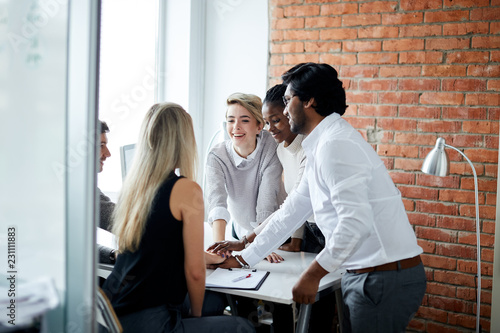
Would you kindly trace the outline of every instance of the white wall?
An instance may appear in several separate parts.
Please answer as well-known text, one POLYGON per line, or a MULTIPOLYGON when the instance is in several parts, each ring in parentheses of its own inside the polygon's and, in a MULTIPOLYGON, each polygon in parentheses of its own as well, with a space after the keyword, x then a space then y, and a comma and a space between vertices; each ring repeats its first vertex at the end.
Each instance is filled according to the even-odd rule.
POLYGON ((208 2, 206 20, 205 83, 203 120, 203 147, 205 151, 210 140, 216 130, 220 128, 220 123, 224 120, 226 108, 226 99, 231 93, 238 92, 255 94, 264 99, 267 85, 268 44, 268 0, 262 0, 217 0, 208 2))

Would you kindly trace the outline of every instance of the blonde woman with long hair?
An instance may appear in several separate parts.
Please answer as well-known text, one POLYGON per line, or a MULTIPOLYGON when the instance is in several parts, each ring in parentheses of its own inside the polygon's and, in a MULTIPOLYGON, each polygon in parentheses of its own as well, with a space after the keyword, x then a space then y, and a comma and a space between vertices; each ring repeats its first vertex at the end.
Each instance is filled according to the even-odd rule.
POLYGON ((119 254, 113 270, 103 286, 126 332, 254 332, 253 328, 245 319, 226 316, 201 317, 205 288, 205 265, 220 262, 225 259, 205 253, 203 249, 203 232, 204 210, 202 190, 195 181, 196 145, 191 117, 181 106, 171 103, 154 104, 147 113, 141 127, 137 148, 132 166, 126 178, 114 212, 113 233, 119 237, 119 254), (191 306, 191 318, 182 319, 180 309, 188 293, 191 306), (175 174, 177 168, 181 177, 175 174))

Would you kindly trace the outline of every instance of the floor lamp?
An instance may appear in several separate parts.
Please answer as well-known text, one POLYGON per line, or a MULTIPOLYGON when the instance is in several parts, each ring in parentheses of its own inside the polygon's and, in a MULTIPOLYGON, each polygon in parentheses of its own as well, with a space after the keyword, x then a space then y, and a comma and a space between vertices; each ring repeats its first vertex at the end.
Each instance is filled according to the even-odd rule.
POLYGON ((475 204, 477 251, 477 291, 476 302, 477 306, 476 313, 476 332, 481 332, 480 319, 480 307, 481 285, 481 270, 480 237, 479 211, 478 200, 478 194, 477 175, 474 167, 472 163, 466 155, 458 149, 450 145, 446 144, 444 138, 437 138, 435 146, 426 157, 424 161, 421 169, 424 173, 437 176, 447 176, 449 173, 449 160, 446 152, 444 148, 447 147, 456 151, 464 157, 470 165, 472 169, 474 177, 475 197, 475 204))

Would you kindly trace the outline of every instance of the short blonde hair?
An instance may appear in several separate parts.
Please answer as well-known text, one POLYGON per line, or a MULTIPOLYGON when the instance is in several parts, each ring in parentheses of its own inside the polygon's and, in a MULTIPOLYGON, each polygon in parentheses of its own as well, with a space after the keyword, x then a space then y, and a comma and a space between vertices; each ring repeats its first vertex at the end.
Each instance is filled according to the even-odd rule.
MULTIPOLYGON (((261 99, 257 96, 252 94, 236 93, 232 93, 227 99, 227 106, 234 104, 239 104, 251 113, 253 117, 257 120, 258 123, 264 125, 264 121, 262 113, 262 107, 263 105, 261 99)), ((227 117, 227 110, 226 112, 226 119, 227 117)))
POLYGON ((152 106, 147 113, 143 121, 136 150, 131 168, 126 177, 117 203, 113 215, 113 233, 119 237, 119 252, 129 251, 134 252, 139 246, 153 202, 159 188, 172 172, 178 167, 180 174, 194 181, 196 176, 196 162, 197 158, 195 138, 191 116, 179 105, 172 103, 159 103, 152 106))

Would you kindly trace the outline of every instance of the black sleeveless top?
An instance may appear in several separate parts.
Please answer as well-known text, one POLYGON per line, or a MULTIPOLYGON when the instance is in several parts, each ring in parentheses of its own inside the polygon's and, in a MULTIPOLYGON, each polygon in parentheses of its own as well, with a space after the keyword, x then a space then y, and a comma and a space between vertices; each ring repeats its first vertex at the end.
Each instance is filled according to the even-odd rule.
POLYGON ((172 215, 169 204, 172 189, 179 177, 172 173, 160 187, 155 197, 138 250, 134 252, 126 252, 119 255, 113 270, 102 287, 109 298, 117 315, 121 316, 148 308, 164 305, 171 307, 176 307, 182 305, 187 293, 187 288, 184 270, 184 249, 182 233, 183 225, 182 221, 176 220, 172 215))

